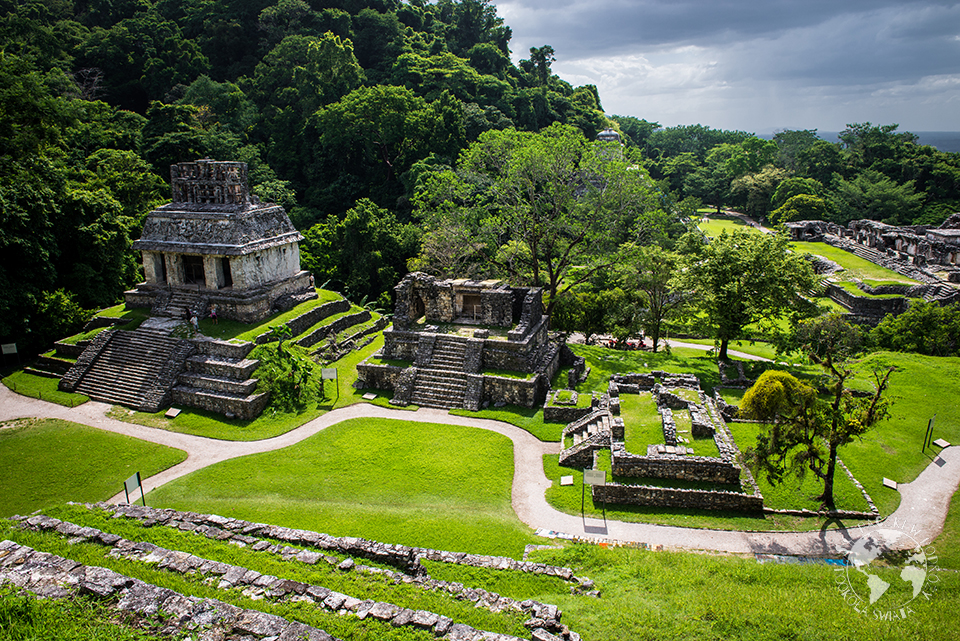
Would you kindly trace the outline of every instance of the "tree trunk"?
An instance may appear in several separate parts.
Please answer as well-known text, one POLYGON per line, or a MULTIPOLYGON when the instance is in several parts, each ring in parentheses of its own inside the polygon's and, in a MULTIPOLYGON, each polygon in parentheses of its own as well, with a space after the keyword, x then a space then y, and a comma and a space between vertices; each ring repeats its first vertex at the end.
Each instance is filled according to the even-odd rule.
POLYGON ((656 352, 658 347, 659 342, 660 332, 659 327, 654 328, 651 338, 653 346, 653 352, 656 352))
POLYGON ((824 489, 822 494, 818 497, 821 501, 821 506, 830 509, 834 509, 834 478, 838 453, 836 445, 832 444, 830 445, 828 465, 824 481, 824 489))
POLYGON ((718 356, 719 360, 728 360, 728 349, 729 339, 723 338, 720 343, 720 350, 718 356))

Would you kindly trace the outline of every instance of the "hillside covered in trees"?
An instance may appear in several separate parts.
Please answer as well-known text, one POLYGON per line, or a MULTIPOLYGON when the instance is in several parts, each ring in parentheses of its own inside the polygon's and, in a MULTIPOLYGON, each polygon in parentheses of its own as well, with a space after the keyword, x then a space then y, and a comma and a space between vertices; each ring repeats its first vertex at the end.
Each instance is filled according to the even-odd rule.
POLYGON ((895 223, 937 223, 960 208, 960 154, 943 154, 891 126, 850 125, 838 145, 819 140, 815 131, 785 131, 769 142, 744 132, 717 131, 701 125, 665 128, 644 119, 605 115, 595 86, 574 87, 551 72, 555 51, 546 43, 515 65, 510 56, 511 31, 488 0, 76 0, 0 0, 0 283, 0 337, 30 352, 71 331, 91 309, 111 305, 141 277, 137 254, 129 250, 148 211, 168 198, 169 165, 201 157, 248 162, 253 193, 284 205, 303 234, 302 266, 353 298, 389 306, 391 288, 411 265, 438 272, 471 262, 470 270, 548 285, 551 305, 566 285, 599 275, 621 244, 673 246, 684 231, 676 215, 701 203, 734 207, 776 220, 820 217, 840 222, 868 217, 895 223), (592 168, 594 180, 568 180, 549 248, 535 247, 508 216, 510 179, 501 169, 522 168, 542 184, 551 174, 533 160, 555 154, 578 176, 585 170, 584 144, 609 125, 621 130, 627 145, 622 162, 612 169, 592 168), (480 241, 464 245, 464 230, 480 241), (442 202, 464 205, 444 213, 442 202))

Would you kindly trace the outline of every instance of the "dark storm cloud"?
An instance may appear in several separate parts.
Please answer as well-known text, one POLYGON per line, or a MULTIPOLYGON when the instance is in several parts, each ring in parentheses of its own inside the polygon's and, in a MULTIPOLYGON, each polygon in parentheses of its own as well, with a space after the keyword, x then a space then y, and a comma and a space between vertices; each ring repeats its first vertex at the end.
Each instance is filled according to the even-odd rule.
POLYGON ((678 0, 511 0, 494 3, 515 34, 512 42, 515 58, 527 57, 529 47, 550 44, 556 51, 555 71, 575 84, 597 84, 608 113, 636 113, 638 104, 690 122, 709 116, 717 118, 715 126, 776 127, 779 120, 794 121, 821 118, 814 126, 845 119, 899 121, 915 120, 912 129, 960 129, 956 116, 960 100, 960 2, 865 0, 678 0))

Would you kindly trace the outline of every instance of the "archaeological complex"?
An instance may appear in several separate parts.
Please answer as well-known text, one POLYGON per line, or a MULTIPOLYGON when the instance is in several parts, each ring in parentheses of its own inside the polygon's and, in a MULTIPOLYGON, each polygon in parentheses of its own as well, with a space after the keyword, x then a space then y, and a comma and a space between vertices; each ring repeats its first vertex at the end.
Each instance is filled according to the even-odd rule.
MULTIPOLYGON (((246 357, 255 344, 219 341, 201 336, 182 338, 182 331, 191 317, 204 317, 214 308, 219 318, 248 322, 259 321, 274 312, 316 296, 310 274, 300 269, 298 242, 302 239, 281 206, 260 202, 249 194, 246 163, 200 160, 171 166, 172 201, 147 215, 142 236, 133 246, 142 253, 145 281, 124 295, 128 307, 150 307, 152 316, 133 331, 107 329, 84 345, 57 344, 57 352, 77 359, 60 380, 60 389, 154 413, 174 402, 249 420, 259 414, 269 399, 266 393, 256 393, 257 380, 253 375, 259 363, 246 357)), ((344 300, 330 313, 350 308, 344 300)))
POLYGON ((436 407, 478 409, 485 403, 502 404, 508 403, 529 407, 542 403, 560 361, 560 345, 549 342, 548 319, 543 315, 542 289, 511 287, 500 281, 440 280, 417 271, 407 275, 395 288, 396 297, 393 327, 384 331, 385 344, 381 352, 358 367, 358 387, 394 390, 393 403, 399 405, 413 404, 436 407), (503 377, 497 372, 511 372, 503 377))

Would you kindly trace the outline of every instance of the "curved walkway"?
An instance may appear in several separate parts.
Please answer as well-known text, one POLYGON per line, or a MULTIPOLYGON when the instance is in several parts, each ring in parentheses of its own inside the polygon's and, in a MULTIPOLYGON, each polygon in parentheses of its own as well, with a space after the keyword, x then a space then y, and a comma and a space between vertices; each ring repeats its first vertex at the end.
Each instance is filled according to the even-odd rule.
MULTIPOLYGON (((512 491, 512 504, 520 520, 532 527, 579 536, 638 542, 678 549, 705 550, 733 553, 758 553, 819 556, 840 556, 846 553, 853 541, 872 529, 897 527, 922 544, 930 543, 942 530, 952 495, 960 483, 960 447, 948 447, 912 482, 900 485, 901 505, 883 524, 853 529, 824 529, 812 532, 750 532, 695 529, 642 523, 629 523, 593 518, 585 519, 557 511, 546 502, 544 493, 553 483, 543 474, 542 455, 559 453, 560 443, 543 443, 525 430, 499 421, 451 415, 444 410, 421 408, 415 412, 396 410, 368 404, 358 404, 332 411, 280 436, 260 441, 235 442, 210 439, 122 422, 105 416, 108 405, 91 401, 74 409, 18 395, 0 384, 0 421, 30 417, 63 419, 183 450, 189 455, 185 461, 144 480, 144 489, 148 491, 204 467, 236 457, 279 449, 299 442, 332 425, 351 418, 389 418, 408 421, 442 423, 480 428, 503 434, 513 441, 515 469, 512 491)), ((119 494, 110 501, 121 502, 124 495, 119 494)))

